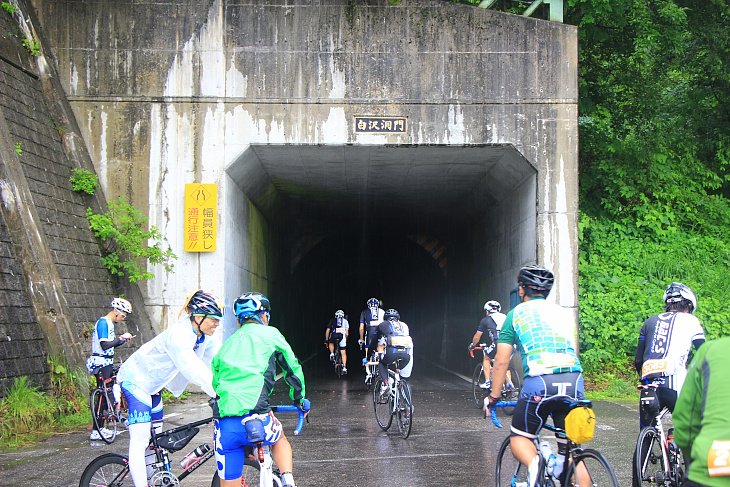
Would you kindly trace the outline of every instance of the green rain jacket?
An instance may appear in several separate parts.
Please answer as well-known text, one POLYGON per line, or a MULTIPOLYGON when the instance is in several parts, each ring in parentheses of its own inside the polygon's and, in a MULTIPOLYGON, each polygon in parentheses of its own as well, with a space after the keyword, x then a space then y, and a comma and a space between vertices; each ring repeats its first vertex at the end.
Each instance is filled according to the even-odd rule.
POLYGON ((261 415, 270 411, 269 398, 276 380, 276 364, 282 369, 285 381, 290 386, 290 398, 298 405, 305 396, 305 384, 301 366, 288 343, 278 329, 256 323, 246 323, 225 341, 217 355, 212 359, 213 387, 219 397, 218 406, 221 417, 242 416, 253 410, 261 415))
POLYGON ((688 471, 689 480, 711 487, 723 487, 730 486, 730 414, 728 410, 730 397, 730 336, 702 344, 688 368, 688 373, 675 407, 672 418, 675 429, 674 433, 675 441, 682 450, 685 456, 691 459, 688 471))

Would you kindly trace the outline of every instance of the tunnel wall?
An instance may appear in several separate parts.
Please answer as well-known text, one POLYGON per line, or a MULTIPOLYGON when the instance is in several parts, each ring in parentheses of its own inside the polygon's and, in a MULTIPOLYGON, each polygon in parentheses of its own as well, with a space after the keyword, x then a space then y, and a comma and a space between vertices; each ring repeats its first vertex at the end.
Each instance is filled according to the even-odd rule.
MULTIPOLYGON (((308 1, 293 4, 258 1, 236 3, 219 0, 152 3, 132 1, 32 0, 57 56, 61 84, 67 93, 108 198, 124 194, 136 205, 149 209, 150 218, 180 257, 175 275, 158 274, 144 289, 148 308, 163 327, 167 308, 177 306, 193 283, 221 292, 229 302, 255 282, 256 270, 245 264, 228 266, 239 252, 259 252, 260 244, 251 242, 210 254, 182 253, 182 207, 184 182, 219 183, 219 244, 252 237, 245 219, 238 216, 252 200, 232 186, 236 164, 246 164, 244 154, 256 144, 386 145, 421 144, 449 147, 476 144, 512 144, 535 169, 535 228, 518 227, 518 236, 505 231, 506 247, 495 258, 510 253, 509 268, 497 269, 497 279, 479 254, 486 251, 482 242, 471 248, 470 259, 481 264, 472 283, 449 284, 477 304, 492 287, 503 297, 508 277, 519 265, 536 261, 555 269, 559 281, 551 298, 568 307, 577 308, 577 31, 575 27, 446 2, 402 2, 397 5, 308 1), (355 131, 354 117, 360 115, 407 116, 408 128, 405 134, 366 134, 355 131), (520 247, 533 239, 536 247, 531 250, 520 247)), ((505 210, 534 201, 531 195, 502 203, 505 210)), ((477 224, 487 225, 501 216, 494 215, 477 224)), ((260 245, 277 244, 268 239, 260 245)))

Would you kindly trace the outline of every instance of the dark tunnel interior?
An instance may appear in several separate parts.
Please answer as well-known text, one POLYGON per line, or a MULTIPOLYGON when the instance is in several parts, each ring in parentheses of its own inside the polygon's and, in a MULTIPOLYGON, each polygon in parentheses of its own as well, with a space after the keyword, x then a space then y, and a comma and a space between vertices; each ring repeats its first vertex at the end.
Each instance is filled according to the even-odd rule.
POLYGON ((418 354, 439 354, 447 303, 445 290, 446 282, 441 269, 429 253, 405 236, 384 235, 363 237, 343 234, 327 238, 311 250, 295 268, 288 287, 290 294, 285 301, 295 305, 284 312, 282 329, 301 358, 319 352, 324 356, 324 339, 327 322, 339 308, 347 315, 350 326, 348 345, 349 357, 358 361, 362 356, 357 343, 360 312, 365 309, 367 298, 376 297, 382 301, 384 309, 395 308, 409 326, 418 354))

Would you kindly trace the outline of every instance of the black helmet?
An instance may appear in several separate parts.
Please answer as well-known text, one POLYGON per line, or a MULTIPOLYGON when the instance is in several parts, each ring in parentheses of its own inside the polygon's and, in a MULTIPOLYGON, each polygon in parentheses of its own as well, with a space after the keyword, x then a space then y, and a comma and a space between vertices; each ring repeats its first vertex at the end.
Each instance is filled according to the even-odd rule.
POLYGON ((393 309, 388 309, 384 314, 384 319, 388 321, 396 320, 400 320, 400 316, 397 310, 393 309))
POLYGON ((532 289, 538 291, 545 291, 549 292, 552 289, 554 281, 554 274, 549 270, 541 266, 534 265, 530 265, 521 268, 519 272, 517 281, 520 286, 532 289))
POLYGON ((376 298, 371 298, 367 300, 367 306, 371 308, 379 307, 380 305, 380 301, 376 298))
POLYGON ((202 290, 197 290, 192 292, 191 293, 186 301, 185 308, 186 312, 191 316, 200 316, 211 317, 217 320, 222 320, 225 306, 222 300, 211 293, 206 292, 202 290))
POLYGON ((672 303, 686 301, 691 304, 690 313, 694 313, 697 307, 697 299, 693 291, 687 286, 679 282, 672 282, 667 288, 664 293, 664 301, 666 305, 672 303))

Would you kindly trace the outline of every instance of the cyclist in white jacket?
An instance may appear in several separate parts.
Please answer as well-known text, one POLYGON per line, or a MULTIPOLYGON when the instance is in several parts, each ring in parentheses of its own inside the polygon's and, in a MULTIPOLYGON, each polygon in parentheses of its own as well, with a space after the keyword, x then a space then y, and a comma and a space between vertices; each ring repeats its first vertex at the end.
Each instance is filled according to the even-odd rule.
POLYGON ((117 379, 127 400, 129 408, 129 468, 135 487, 146 487, 149 473, 146 467, 145 455, 150 438, 150 422, 157 433, 162 430, 163 409, 160 392, 165 387, 177 397, 184 391, 188 383, 197 384, 208 396, 215 397, 212 382, 211 361, 221 347, 220 339, 212 336, 222 319, 224 307, 222 300, 211 294, 198 289, 189 295, 180 314, 186 312, 188 317, 173 325, 137 350, 120 368, 117 379))

